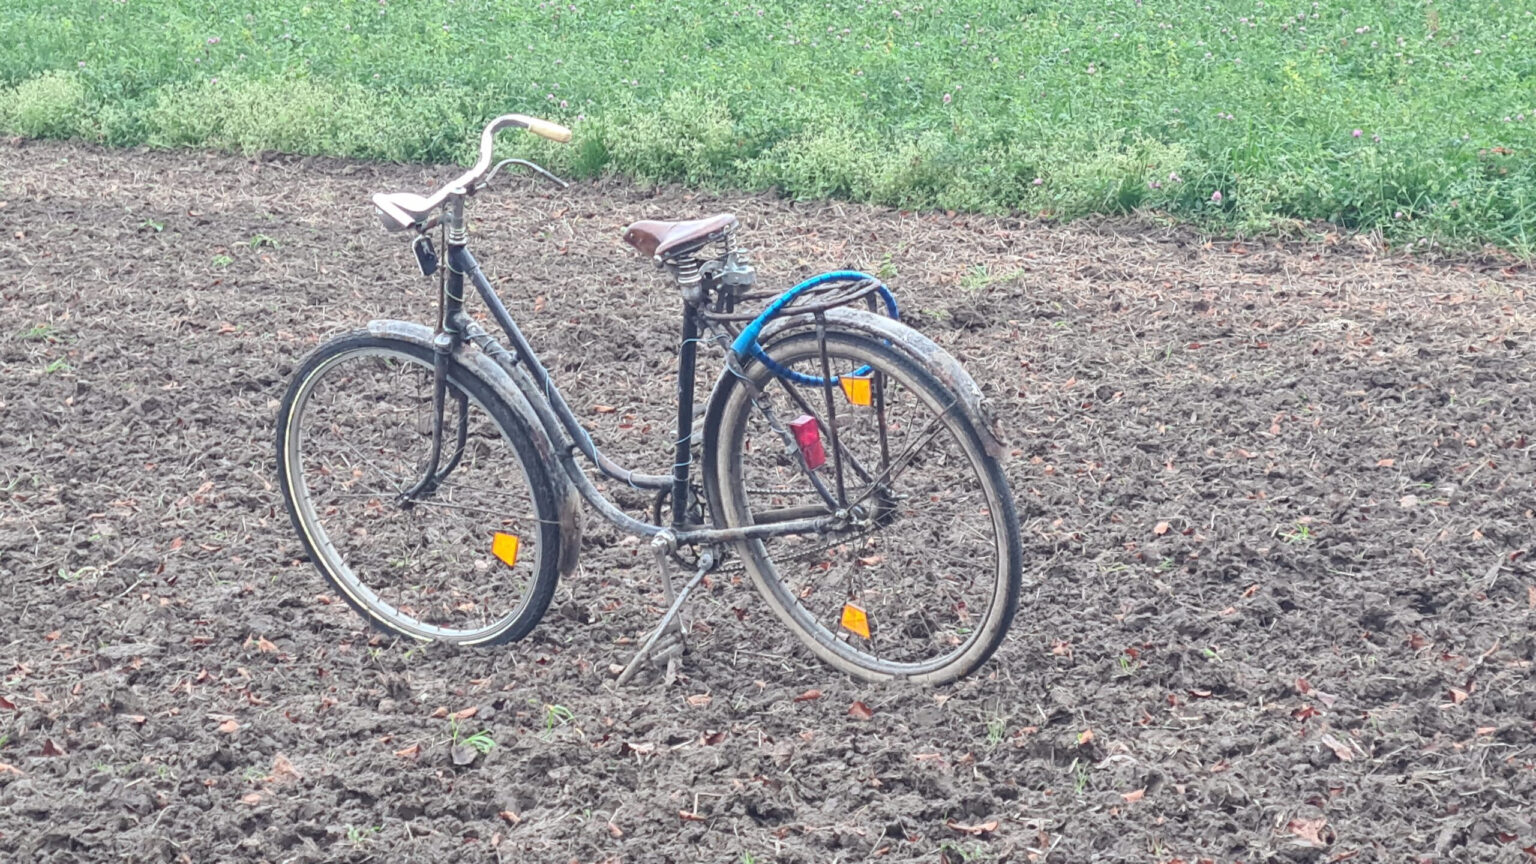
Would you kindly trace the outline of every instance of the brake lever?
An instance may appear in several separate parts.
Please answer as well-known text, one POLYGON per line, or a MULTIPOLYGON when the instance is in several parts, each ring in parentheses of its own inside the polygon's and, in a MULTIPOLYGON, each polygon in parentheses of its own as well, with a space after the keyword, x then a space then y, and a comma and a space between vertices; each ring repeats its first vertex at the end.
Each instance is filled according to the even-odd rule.
POLYGON ((513 164, 530 169, 555 183, 562 189, 568 188, 569 183, 536 164, 523 159, 509 158, 497 163, 480 183, 475 186, 476 191, 488 187, 491 181, 501 169, 509 164, 513 164))

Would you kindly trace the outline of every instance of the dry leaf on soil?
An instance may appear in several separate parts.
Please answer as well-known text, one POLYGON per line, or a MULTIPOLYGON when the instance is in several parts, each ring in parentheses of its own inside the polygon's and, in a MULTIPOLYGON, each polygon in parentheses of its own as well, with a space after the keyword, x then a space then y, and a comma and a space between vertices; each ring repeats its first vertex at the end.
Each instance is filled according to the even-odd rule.
POLYGON ((1306 844, 1318 847, 1327 846, 1329 841, 1324 839, 1322 832, 1326 829, 1326 817, 1318 817, 1314 819, 1294 819, 1289 822, 1287 827, 1290 832, 1306 844))
POLYGON ((872 718, 873 712, 869 706, 861 701, 856 701, 852 703, 848 712, 849 716, 861 720, 868 720, 872 718))
POLYGON ((284 783, 302 778, 302 773, 298 771, 291 761, 284 754, 277 754, 274 759, 272 771, 269 780, 276 783, 284 783))
POLYGON ((977 836, 988 833, 995 832, 999 826, 999 822, 995 820, 989 820, 983 823, 972 825, 961 824, 953 820, 949 820, 945 823, 948 828, 957 832, 977 836))
POLYGON ((821 698, 822 692, 818 689, 809 689, 801 694, 793 698, 793 702, 800 702, 813 701, 821 698))
POLYGON ((1336 756, 1341 761, 1353 761, 1354 755, 1350 748, 1345 744, 1330 734, 1325 733, 1320 736, 1321 742, 1329 748, 1336 756))

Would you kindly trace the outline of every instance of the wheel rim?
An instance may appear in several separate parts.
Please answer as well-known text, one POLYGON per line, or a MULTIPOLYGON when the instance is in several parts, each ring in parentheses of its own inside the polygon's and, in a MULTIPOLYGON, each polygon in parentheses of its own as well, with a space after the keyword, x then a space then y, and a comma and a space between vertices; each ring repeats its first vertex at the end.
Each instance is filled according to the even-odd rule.
POLYGON ((443 467, 454 453, 460 403, 467 407, 468 427, 463 455, 440 489, 406 507, 399 502, 400 493, 419 479, 432 445, 432 367, 430 361, 386 347, 362 347, 332 355, 313 368, 299 384, 285 432, 285 471, 302 534, 315 563, 356 604, 401 632, 418 639, 473 644, 495 640, 516 623, 529 601, 544 552, 537 508, 521 458, 472 387, 450 379, 444 417, 443 467), (495 535, 515 537, 515 557, 508 554, 509 543, 495 535))
MULTIPOLYGON (((825 539, 806 537, 751 541, 738 547, 755 579, 796 626, 827 653, 875 676, 911 677, 937 673, 990 644, 1005 600, 1009 564, 1006 504, 999 498, 975 438, 941 400, 954 398, 934 382, 869 344, 828 338, 832 374, 846 373, 874 360, 876 389, 883 394, 887 412, 887 455, 882 463, 874 408, 854 405, 840 387, 832 388, 839 438, 847 451, 844 469, 850 503, 880 484, 865 482, 857 469, 878 480, 880 464, 897 465, 911 454, 906 468, 892 473, 887 525, 816 552, 825 539)), ((730 522, 749 522, 765 511, 808 506, 820 499, 744 389, 738 387, 722 433, 731 450, 719 463, 722 506, 730 522)), ((828 414, 822 389, 789 384, 759 368, 754 374, 783 425, 805 409, 788 396, 797 389, 825 426, 828 414)), ((819 350, 814 336, 787 338, 772 353, 786 367, 819 376, 819 350)), ((835 494, 833 450, 829 434, 823 433, 825 486, 835 494)), ((875 492, 864 499, 866 505, 883 497, 875 492)))

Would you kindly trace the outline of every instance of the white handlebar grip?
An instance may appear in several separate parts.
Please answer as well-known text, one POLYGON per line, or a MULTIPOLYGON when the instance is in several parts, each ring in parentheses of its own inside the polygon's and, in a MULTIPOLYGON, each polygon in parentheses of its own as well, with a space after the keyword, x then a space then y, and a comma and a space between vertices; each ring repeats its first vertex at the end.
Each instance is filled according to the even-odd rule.
POLYGON ((568 128, 552 122, 536 118, 529 118, 527 127, 529 131, 542 137, 563 143, 571 141, 572 133, 568 128))

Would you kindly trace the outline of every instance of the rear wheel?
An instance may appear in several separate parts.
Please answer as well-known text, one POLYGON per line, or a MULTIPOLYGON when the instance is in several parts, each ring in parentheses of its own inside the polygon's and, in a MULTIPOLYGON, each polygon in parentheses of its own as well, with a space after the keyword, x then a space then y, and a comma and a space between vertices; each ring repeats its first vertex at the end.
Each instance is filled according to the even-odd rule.
POLYGON ((431 492, 407 495, 424 475, 433 441, 433 351, 412 341, 360 332, 339 337, 315 350, 298 369, 279 411, 277 450, 280 485, 291 519, 312 562, 354 608, 383 630, 423 641, 439 640, 465 644, 494 644, 523 638, 546 612, 558 578, 560 523, 552 485, 522 418, 509 408, 493 386, 456 361, 450 364, 446 387, 439 475, 452 466, 431 492))
POLYGON ((1022 551, 1012 498, 998 462, 987 453, 957 394, 905 353, 862 331, 831 329, 825 335, 826 367, 837 380, 824 388, 821 342, 813 331, 791 334, 766 347, 767 355, 787 374, 776 374, 760 362, 750 362, 742 378, 727 378, 712 400, 705 440, 707 494, 718 525, 737 527, 848 512, 848 525, 840 531, 737 542, 734 547, 764 598, 796 636, 827 662, 863 680, 903 678, 925 683, 946 683, 972 672, 996 650, 1013 618, 1019 598, 1022 551), (791 425, 804 429, 815 425, 826 462, 808 473, 791 425))

